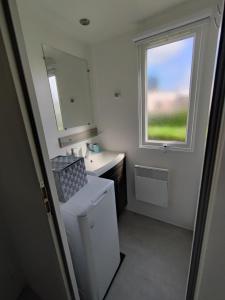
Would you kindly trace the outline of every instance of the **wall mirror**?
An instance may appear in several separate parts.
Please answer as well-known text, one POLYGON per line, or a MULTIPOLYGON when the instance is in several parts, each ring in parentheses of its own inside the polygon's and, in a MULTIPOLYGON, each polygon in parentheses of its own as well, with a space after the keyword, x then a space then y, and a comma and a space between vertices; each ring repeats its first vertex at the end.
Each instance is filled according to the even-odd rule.
POLYGON ((87 125, 92 125, 93 121, 93 114, 91 94, 88 63, 86 60, 64 52, 47 45, 43 45, 43 52, 52 99, 58 130, 61 131, 70 128, 87 125))

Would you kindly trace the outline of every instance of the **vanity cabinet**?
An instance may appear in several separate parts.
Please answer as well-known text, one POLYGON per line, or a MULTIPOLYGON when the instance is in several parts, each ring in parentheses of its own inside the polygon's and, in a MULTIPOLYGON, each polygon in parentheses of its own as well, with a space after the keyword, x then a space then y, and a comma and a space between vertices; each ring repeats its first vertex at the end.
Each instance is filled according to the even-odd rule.
POLYGON ((127 192, 126 173, 126 162, 125 158, 115 166, 100 176, 100 177, 112 180, 114 181, 115 192, 116 204, 117 214, 117 218, 122 212, 127 204, 127 192))

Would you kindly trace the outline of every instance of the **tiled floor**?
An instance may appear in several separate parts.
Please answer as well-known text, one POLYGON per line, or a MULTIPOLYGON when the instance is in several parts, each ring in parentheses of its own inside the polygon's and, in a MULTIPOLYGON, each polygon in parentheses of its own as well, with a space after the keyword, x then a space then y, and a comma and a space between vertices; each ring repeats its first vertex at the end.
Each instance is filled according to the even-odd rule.
POLYGON ((192 236, 192 232, 155 220, 129 212, 125 212, 121 217, 119 222, 120 240, 121 251, 127 255, 116 277, 105 300, 185 300, 185 293, 191 249, 192 236))

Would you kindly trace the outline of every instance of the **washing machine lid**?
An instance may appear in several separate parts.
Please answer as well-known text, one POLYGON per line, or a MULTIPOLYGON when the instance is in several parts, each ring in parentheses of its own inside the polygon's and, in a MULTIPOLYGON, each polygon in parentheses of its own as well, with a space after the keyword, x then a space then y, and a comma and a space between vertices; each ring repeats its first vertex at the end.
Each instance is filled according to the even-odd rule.
POLYGON ((96 204, 97 199, 101 197, 105 192, 106 191, 110 189, 114 186, 114 182, 111 180, 101 178, 94 176, 89 176, 88 174, 87 179, 88 179, 88 183, 72 197, 66 202, 64 203, 60 202, 60 209, 66 212, 75 217, 79 216, 83 216, 87 215, 88 211, 96 204))

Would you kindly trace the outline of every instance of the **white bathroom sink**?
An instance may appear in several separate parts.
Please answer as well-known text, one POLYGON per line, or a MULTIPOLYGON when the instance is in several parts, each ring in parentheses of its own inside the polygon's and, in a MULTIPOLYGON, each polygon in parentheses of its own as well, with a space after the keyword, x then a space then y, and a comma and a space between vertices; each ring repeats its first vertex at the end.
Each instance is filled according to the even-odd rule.
POLYGON ((109 170, 116 165, 121 161, 122 161, 126 154, 122 153, 107 151, 103 151, 99 153, 89 152, 87 159, 86 157, 85 160, 85 164, 87 172, 89 175, 100 176, 109 170))

